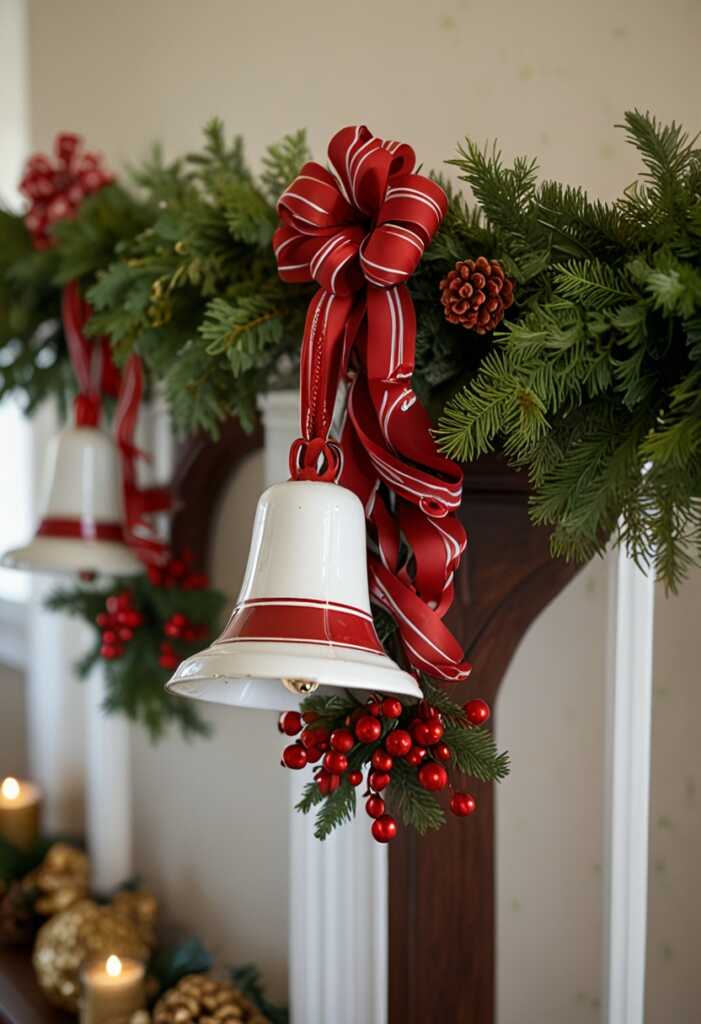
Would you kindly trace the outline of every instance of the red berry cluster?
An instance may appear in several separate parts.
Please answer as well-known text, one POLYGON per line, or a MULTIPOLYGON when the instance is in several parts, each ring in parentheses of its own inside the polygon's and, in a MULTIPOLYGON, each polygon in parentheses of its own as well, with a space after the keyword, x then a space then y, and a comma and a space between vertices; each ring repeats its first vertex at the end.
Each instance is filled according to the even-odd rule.
POLYGON ((174 639, 179 639, 189 643, 202 638, 208 634, 208 627, 204 625, 197 625, 181 612, 175 612, 166 622, 164 626, 164 634, 169 639, 162 642, 160 648, 159 664, 165 669, 174 670, 179 664, 182 659, 176 652, 169 640, 174 639))
POLYGON ((147 571, 149 580, 153 586, 165 589, 177 588, 184 590, 206 589, 210 584, 206 575, 192 572, 192 554, 186 551, 181 557, 171 557, 167 562, 160 566, 149 566, 147 571))
POLYGON ((133 596, 128 590, 107 597, 105 611, 99 613, 96 618, 96 623, 102 632, 100 652, 101 656, 109 661, 119 658, 124 652, 125 645, 129 643, 134 635, 134 631, 143 625, 144 617, 135 606, 133 596))
MULTIPOLYGON (((440 792, 450 785, 445 764, 451 757, 450 747, 443 741, 444 725, 439 710, 426 701, 407 709, 399 699, 389 698, 371 698, 366 705, 353 711, 339 728, 331 729, 317 725, 317 714, 288 711, 279 718, 279 730, 290 737, 300 736, 295 742, 284 749, 281 764, 296 771, 321 760, 321 766, 315 770, 315 780, 323 796, 333 792, 339 787, 344 776, 350 785, 357 786, 363 782, 363 773, 356 769, 350 770, 349 754, 364 746, 373 746, 367 780, 366 811, 373 820, 371 833, 378 842, 385 843, 395 838, 398 829, 396 820, 386 812, 384 799, 379 795, 391 784, 394 761, 400 758, 417 769, 418 783, 429 792, 440 792), (405 717, 406 729, 400 726, 399 719, 405 717)), ((489 707, 483 700, 474 699, 464 705, 466 719, 470 725, 482 725, 489 717, 489 707)), ((457 816, 467 816, 476 809, 475 798, 468 793, 452 792, 449 809, 457 816)))

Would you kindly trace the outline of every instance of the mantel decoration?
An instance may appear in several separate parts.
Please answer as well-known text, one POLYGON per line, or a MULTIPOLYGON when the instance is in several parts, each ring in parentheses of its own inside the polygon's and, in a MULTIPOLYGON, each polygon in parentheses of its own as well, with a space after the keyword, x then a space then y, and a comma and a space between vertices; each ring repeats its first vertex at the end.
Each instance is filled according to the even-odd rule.
MULTIPOLYGON (((465 538, 454 513, 460 501, 461 462, 495 449, 530 475, 532 520, 551 527, 553 555, 584 561, 603 552, 612 538, 674 591, 698 558, 701 518, 701 153, 681 127, 633 110, 622 127, 642 158, 643 172, 614 203, 593 202, 581 188, 539 181, 536 161, 520 158, 507 166, 498 150, 466 140, 450 163, 474 196, 473 206, 447 178, 414 174, 410 147, 377 139, 365 129, 345 128, 330 143, 331 170, 312 162, 302 132, 269 147, 258 177, 247 168, 240 138, 228 144, 219 121, 208 125, 203 150, 166 165, 157 153, 123 185, 90 160, 64 196, 60 191, 70 174, 37 162, 27 215, 0 214, 0 393, 19 392, 29 413, 50 395, 66 405, 76 390, 61 302, 64 287, 74 281, 87 304, 83 335, 103 347, 123 378, 136 355, 147 381, 161 380, 175 422, 185 432, 204 429, 212 433, 231 415, 252 426, 257 394, 301 380, 302 436, 292 451, 290 488, 321 497, 327 488, 354 492, 367 518, 368 574, 374 626, 361 602, 351 601, 352 635, 365 635, 366 657, 387 657, 420 693, 368 684, 369 697, 339 680, 283 707, 280 729, 294 739, 282 755, 288 768, 321 762, 300 806, 318 806, 318 836, 352 814, 364 767, 370 769, 368 808, 379 841, 393 838, 397 817, 422 831, 444 821, 443 807, 434 795, 448 789, 447 765, 454 773, 500 779, 508 767, 485 726, 490 709, 476 696, 463 706, 450 698, 450 688, 468 672, 443 620, 465 538), (348 398, 333 422, 338 382, 348 398)), ((107 618, 136 612, 150 622, 148 641, 163 678, 185 656, 178 685, 217 618, 195 587, 189 607, 162 606, 158 583, 147 597, 127 596, 145 577, 135 576, 89 603, 86 583, 56 599, 100 625, 100 650, 116 680, 114 708, 124 710, 142 693, 128 662, 141 626, 107 618), (163 633, 179 642, 161 649, 163 633)), ((236 608, 227 651, 265 636, 265 608, 236 608)), ((462 787, 449 799, 453 814, 470 815, 475 801, 462 787)), ((156 730, 166 721, 151 684, 149 722, 156 730)), ((295 598, 295 592, 244 592, 241 599, 295 598)), ((303 672, 287 679, 297 691, 313 680, 303 672)), ((338 608, 336 643, 348 626, 338 608)))
POLYGON ((211 1021, 235 1020, 256 1024, 288 1024, 288 1010, 267 1000, 258 970, 251 964, 225 969, 220 977, 212 973, 214 959, 198 939, 188 938, 167 946, 158 938, 158 903, 150 892, 128 883, 107 896, 90 891, 90 864, 88 856, 75 844, 39 836, 30 849, 16 847, 0 836, 0 948, 9 945, 25 949, 32 962, 37 983, 47 1003, 75 1015, 81 1009, 81 1023, 115 1019, 109 1011, 117 1001, 106 999, 106 1017, 99 1014, 98 1000, 86 1002, 80 984, 85 989, 85 970, 99 973, 109 961, 116 961, 120 970, 133 962, 145 980, 137 1011, 129 1017, 129 1024, 166 1024, 171 1021, 207 1024, 211 1021))

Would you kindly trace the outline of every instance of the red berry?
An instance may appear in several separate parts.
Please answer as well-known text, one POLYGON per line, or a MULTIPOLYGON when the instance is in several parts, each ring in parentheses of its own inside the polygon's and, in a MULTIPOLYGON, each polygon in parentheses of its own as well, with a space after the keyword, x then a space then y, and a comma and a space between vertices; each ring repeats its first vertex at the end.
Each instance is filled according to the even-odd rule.
POLYGON ((153 586, 157 587, 162 585, 162 571, 157 567, 153 566, 149 566, 147 572, 149 581, 153 586))
POLYGON ((362 771, 356 770, 348 773, 347 778, 348 782, 354 787, 360 785, 363 779, 362 771))
POLYGON ((467 816, 473 813, 476 808, 476 803, 475 799, 472 795, 465 793, 455 793, 450 801, 450 808, 453 814, 457 816, 467 816))
POLYGON ((306 748, 307 752, 307 758, 309 763, 315 763, 319 761, 322 757, 324 752, 318 747, 311 746, 306 748))
POLYGON ((312 711, 308 711, 303 713, 302 717, 305 723, 309 724, 317 720, 319 716, 316 712, 312 711))
POLYGON ((425 722, 433 718, 438 717, 440 720, 440 714, 437 708, 426 701, 422 701, 419 705, 419 715, 425 722))
POLYGON ((304 768, 307 765, 308 759, 307 751, 300 744, 296 743, 286 747, 283 752, 282 757, 283 764, 288 768, 296 770, 304 768))
POLYGON ((444 743, 438 743, 433 747, 432 752, 433 756, 439 760, 446 762, 450 760, 451 753, 449 747, 444 743))
POLYGON ((385 717, 392 719, 396 719, 401 716, 403 708, 402 702, 395 698, 386 698, 382 703, 382 711, 385 717))
POLYGON ((490 709, 488 704, 483 700, 478 697, 467 702, 464 706, 464 710, 469 723, 476 726, 484 724, 490 718, 490 709))
POLYGON ((176 612, 171 616, 170 621, 172 624, 178 627, 184 627, 188 621, 185 615, 181 613, 176 612))
POLYGON ((107 660, 111 660, 117 657, 117 649, 114 645, 110 644, 102 644, 100 648, 100 653, 103 658, 107 660))
POLYGON ((323 769, 318 778, 317 782, 320 792, 324 795, 334 792, 340 784, 340 776, 335 774, 330 774, 323 769))
POLYGON ((411 724, 411 734, 416 744, 420 746, 427 746, 429 740, 430 734, 427 728, 427 722, 418 719, 411 724))
POLYGON ((164 629, 164 634, 171 638, 175 638, 180 637, 181 629, 170 621, 165 624, 164 629))
POLYGON ((413 766, 419 766, 426 756, 427 752, 425 748, 418 746, 414 746, 405 757, 406 762, 413 766))
POLYGON ((389 753, 397 757, 405 757, 412 747, 412 737, 406 730, 396 729, 387 736, 385 740, 385 746, 389 753))
POLYGON ((380 772, 390 772, 393 766, 393 758, 383 750, 378 748, 373 753, 371 759, 372 766, 380 772))
POLYGON ((114 615, 120 610, 121 606, 117 595, 112 595, 107 598, 106 603, 106 607, 108 612, 114 615))
POLYGON ((377 701, 369 701, 368 703, 367 710, 372 716, 378 718, 382 716, 383 711, 383 707, 381 703, 377 701))
POLYGON ((382 731, 382 727, 379 721, 375 718, 369 715, 365 715, 359 718, 355 725, 355 735, 360 742, 368 744, 378 740, 382 731))
POLYGON ((396 837, 397 833, 397 824, 394 818, 388 815, 383 815, 374 821, 371 830, 372 834, 376 841, 383 843, 387 843, 396 837))
POLYGON ((119 610, 128 610, 132 605, 132 595, 128 591, 124 591, 116 596, 117 608, 119 610))
POLYGON ((324 756, 323 763, 324 768, 331 774, 342 774, 348 769, 348 760, 345 754, 335 751, 331 751, 324 756))
POLYGON ((163 653, 159 659, 159 663, 163 669, 174 670, 179 665, 179 659, 173 653, 163 653))
POLYGON ((328 750, 329 738, 329 730, 321 726, 316 728, 306 728, 301 735, 301 741, 305 747, 315 746, 324 751, 328 750))
POLYGON ((434 745, 440 741, 444 734, 444 727, 440 719, 437 717, 429 720, 426 724, 430 737, 430 741, 429 745, 434 745))
POLYGON ((390 775, 388 773, 376 771, 371 771, 368 777, 368 784, 371 789, 378 792, 384 789, 390 783, 391 779, 390 775))
POLYGON ((112 625, 112 616, 105 612, 100 612, 96 618, 96 622, 97 626, 103 629, 112 625))
POLYGON ((376 795, 371 795, 367 800, 365 805, 367 814, 372 818, 376 819, 382 816, 385 810, 385 804, 383 799, 376 795))
POLYGON ((352 749, 355 744, 355 740, 352 733, 347 729, 337 729, 332 732, 330 738, 330 745, 333 750, 346 754, 352 749))
POLYGON ((187 568, 184 562, 179 559, 172 559, 167 566, 167 570, 172 577, 179 578, 185 574, 187 568))
POLYGON ((107 630, 103 632, 102 639, 103 645, 108 646, 114 645, 117 641, 118 637, 117 633, 113 630, 107 630))
POLYGON ((446 770, 442 765, 431 762, 423 764, 419 769, 418 774, 418 779, 421 786, 428 791, 438 791, 444 789, 448 781, 448 776, 446 770))
POLYGON ((125 625, 131 628, 137 628, 143 624, 143 615, 134 609, 130 609, 125 612, 123 612, 120 621, 125 625))
POLYGON ((300 713, 295 711, 289 711, 281 714, 278 724, 279 730, 287 735, 292 736, 296 735, 302 730, 302 722, 300 713))
POLYGON ((119 638, 124 642, 129 642, 133 637, 134 633, 130 628, 126 627, 121 627, 118 631, 119 638))

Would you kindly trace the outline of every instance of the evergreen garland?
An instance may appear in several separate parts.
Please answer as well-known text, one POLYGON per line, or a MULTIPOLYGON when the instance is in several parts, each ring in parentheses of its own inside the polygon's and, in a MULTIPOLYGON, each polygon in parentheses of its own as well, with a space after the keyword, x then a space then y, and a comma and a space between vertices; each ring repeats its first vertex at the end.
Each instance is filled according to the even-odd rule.
MULTIPOLYGON (((641 565, 649 565, 673 589, 699 556, 701 471, 701 161, 694 143, 678 125, 661 126, 652 116, 634 111, 625 116, 624 129, 645 165, 640 178, 613 204, 590 200, 583 189, 539 180, 536 162, 521 157, 508 167, 495 147, 483 150, 468 139, 452 162, 478 202, 475 207, 445 181, 450 207, 438 234, 409 283, 418 320, 415 389, 435 418, 443 451, 465 461, 497 447, 529 473, 533 490, 532 519, 553 526, 553 554, 584 560, 603 551, 611 535, 626 545, 641 565), (499 331, 483 337, 446 322, 438 297, 439 281, 456 261, 480 255, 499 260, 516 285, 516 300, 499 331)), ((215 435, 222 420, 234 415, 250 428, 259 391, 295 383, 299 342, 311 288, 280 284, 270 243, 276 222, 275 201, 309 155, 303 133, 294 133, 268 149, 259 177, 246 166, 241 139, 227 142, 220 121, 207 126, 203 150, 166 165, 157 152, 124 186, 109 185, 83 202, 75 217, 53 228, 59 245, 35 252, 20 216, 0 212, 0 395, 18 390, 30 412, 49 394, 65 398, 73 390, 58 313, 62 283, 78 277, 95 310, 89 331, 110 337, 117 363, 138 351, 154 379, 163 380, 176 423, 184 431, 203 429, 215 435)))
POLYGON ((591 201, 582 190, 538 181, 536 164, 522 159, 505 168, 497 151, 482 151, 469 140, 454 162, 480 203, 500 257, 517 283, 518 313, 499 331, 477 370, 449 401, 439 421, 438 436, 445 453, 466 461, 500 445, 514 465, 527 467, 533 490, 532 521, 553 526, 552 553, 584 561, 604 551, 610 537, 616 535, 642 567, 654 566, 658 576, 673 590, 698 558, 701 530, 701 152, 678 125, 664 127, 648 115, 632 112, 625 115, 626 136, 641 154, 646 171, 612 204, 591 201))

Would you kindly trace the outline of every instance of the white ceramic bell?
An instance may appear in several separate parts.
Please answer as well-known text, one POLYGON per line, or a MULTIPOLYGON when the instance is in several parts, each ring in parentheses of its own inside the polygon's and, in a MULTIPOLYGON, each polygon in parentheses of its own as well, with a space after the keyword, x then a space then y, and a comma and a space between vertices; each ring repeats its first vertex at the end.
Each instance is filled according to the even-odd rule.
POLYGON ((32 541, 26 546, 9 551, 2 558, 2 566, 38 572, 134 575, 143 571, 143 566, 125 542, 123 531, 123 504, 120 466, 116 445, 108 435, 92 425, 65 428, 48 445, 44 469, 46 491, 45 512, 32 541))
POLYGON ((400 669, 385 653, 375 631, 369 605, 366 554, 365 519, 362 504, 352 492, 336 484, 311 481, 292 481, 271 486, 259 499, 247 567, 240 595, 224 632, 213 645, 183 661, 166 687, 171 693, 218 703, 283 711, 296 708, 303 697, 322 686, 421 697, 421 692, 413 677, 400 669))

